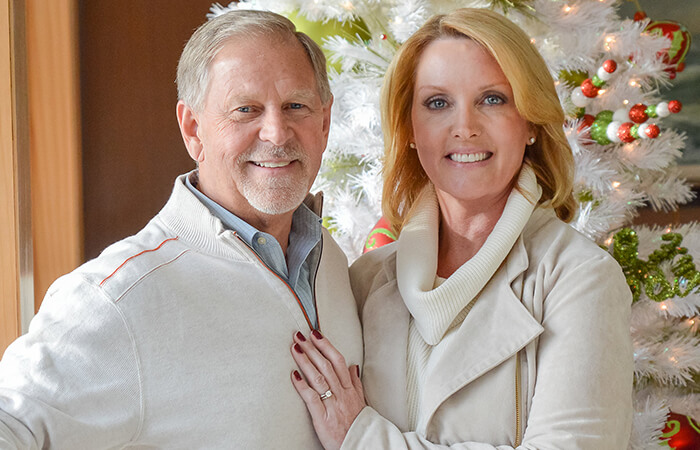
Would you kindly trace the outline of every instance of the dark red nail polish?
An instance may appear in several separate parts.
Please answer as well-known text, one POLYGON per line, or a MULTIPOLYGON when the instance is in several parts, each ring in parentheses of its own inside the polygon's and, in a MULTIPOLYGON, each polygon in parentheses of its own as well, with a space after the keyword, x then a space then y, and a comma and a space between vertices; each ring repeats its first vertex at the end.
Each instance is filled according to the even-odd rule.
POLYGON ((299 345, 300 344, 295 343, 293 347, 296 352, 300 354, 302 354, 304 353, 302 349, 299 345))
POLYGON ((297 332, 296 334, 296 338, 302 342, 304 342, 307 340, 301 332, 297 332))
POLYGON ((297 370, 294 370, 293 373, 294 376, 297 381, 301 381, 303 379, 297 370))
POLYGON ((317 330, 313 330, 312 333, 315 338, 321 340, 319 339, 323 339, 323 337, 321 333, 317 330))
POLYGON ((359 379, 360 375, 360 372, 359 365, 356 365, 355 368, 356 373, 359 379))

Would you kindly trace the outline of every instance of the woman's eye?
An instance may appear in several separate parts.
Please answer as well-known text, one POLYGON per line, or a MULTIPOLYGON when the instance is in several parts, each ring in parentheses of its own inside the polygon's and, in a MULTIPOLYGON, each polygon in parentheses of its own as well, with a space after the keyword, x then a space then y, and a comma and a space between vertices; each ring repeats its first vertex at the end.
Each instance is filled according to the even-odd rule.
POLYGON ((427 107, 430 109, 442 109, 446 107, 447 103, 444 99, 438 98, 435 99, 432 99, 427 102, 427 107))
POLYGON ((488 105, 497 105, 505 103, 505 101, 501 96, 495 95, 489 95, 484 98, 484 103, 488 105))

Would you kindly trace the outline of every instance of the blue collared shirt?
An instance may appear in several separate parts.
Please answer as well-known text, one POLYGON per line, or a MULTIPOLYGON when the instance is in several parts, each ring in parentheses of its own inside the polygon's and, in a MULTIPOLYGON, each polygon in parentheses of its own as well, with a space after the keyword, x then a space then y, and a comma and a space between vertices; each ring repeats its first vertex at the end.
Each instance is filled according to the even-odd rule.
POLYGON ((318 328, 317 315, 315 307, 313 284, 320 258, 322 233, 320 218, 305 205, 301 204, 293 214, 286 259, 279 242, 271 235, 260 231, 206 196, 193 185, 187 176, 186 185, 190 190, 211 212, 215 216, 221 220, 224 226, 236 232, 245 243, 256 252, 262 261, 291 287, 298 297, 313 327, 318 328))

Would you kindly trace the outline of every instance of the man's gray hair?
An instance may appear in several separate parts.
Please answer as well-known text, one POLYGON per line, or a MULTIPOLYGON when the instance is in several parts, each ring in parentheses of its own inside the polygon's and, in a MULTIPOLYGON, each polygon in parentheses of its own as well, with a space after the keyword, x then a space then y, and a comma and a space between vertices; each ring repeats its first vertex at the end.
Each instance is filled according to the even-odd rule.
POLYGON ((252 10, 237 10, 222 14, 201 25, 193 34, 185 46, 178 64, 176 81, 178 90, 178 98, 196 111, 201 111, 209 85, 209 66, 228 39, 235 38, 255 39, 265 37, 284 39, 294 38, 301 44, 309 57, 316 79, 316 84, 322 103, 327 104, 332 98, 326 68, 326 59, 320 47, 307 35, 296 30, 295 25, 288 19, 273 12, 252 10))

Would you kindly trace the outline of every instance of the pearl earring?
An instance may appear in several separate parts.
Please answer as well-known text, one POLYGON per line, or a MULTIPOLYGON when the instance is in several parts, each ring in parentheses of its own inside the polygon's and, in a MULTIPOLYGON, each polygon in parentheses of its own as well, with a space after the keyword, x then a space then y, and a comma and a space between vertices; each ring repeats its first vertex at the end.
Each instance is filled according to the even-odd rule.
POLYGON ((410 141, 409 146, 412 149, 416 149, 416 147, 415 143, 411 142, 410 141))
POLYGON ((536 142, 536 138, 534 137, 530 137, 529 140, 529 144, 531 145, 535 143, 536 142))

